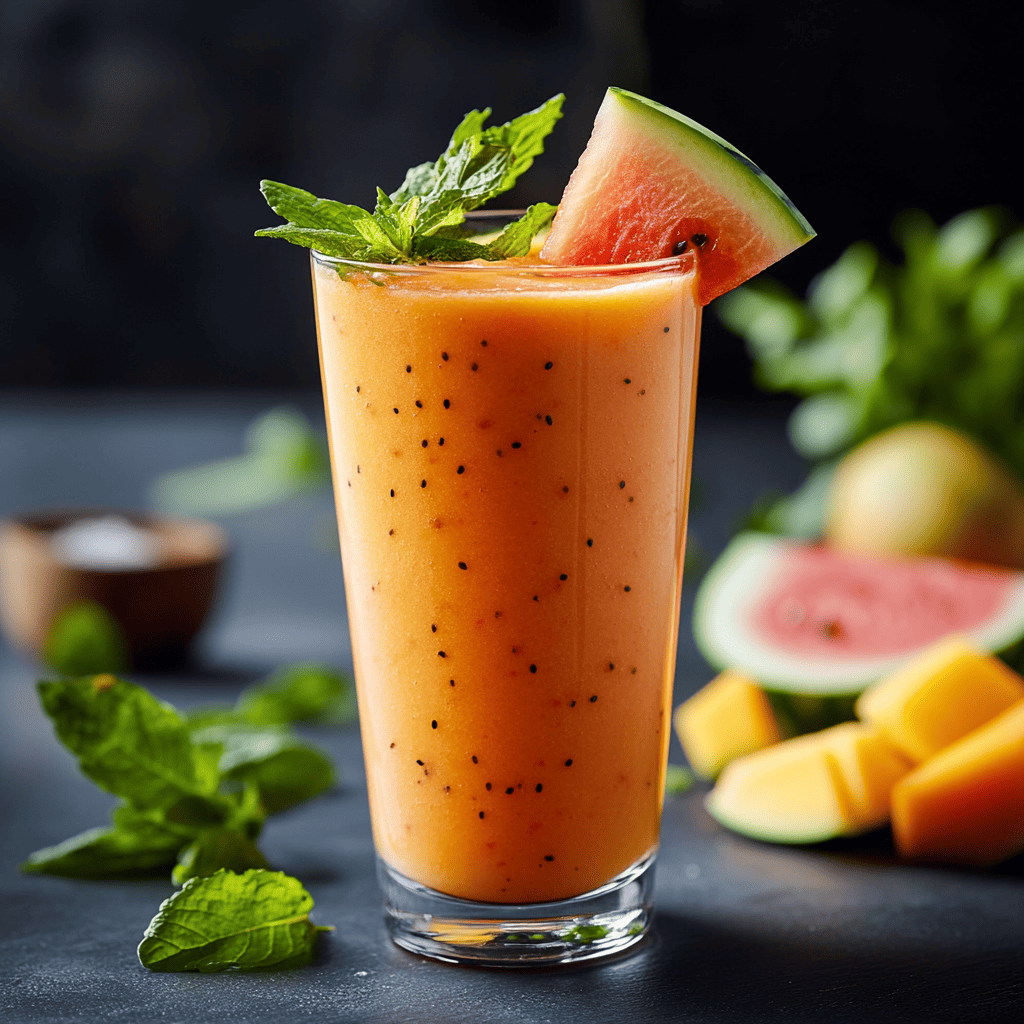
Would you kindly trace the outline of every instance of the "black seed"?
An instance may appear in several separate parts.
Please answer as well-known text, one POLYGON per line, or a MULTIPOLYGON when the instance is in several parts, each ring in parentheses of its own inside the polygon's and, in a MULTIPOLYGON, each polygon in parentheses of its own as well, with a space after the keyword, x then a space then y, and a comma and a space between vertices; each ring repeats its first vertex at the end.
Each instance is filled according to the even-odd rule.
POLYGON ((425 448, 426 446, 427 448, 429 443, 427 439, 425 439, 421 442, 421 446, 425 448))
POLYGON ((609 670, 614 670, 615 666, 613 662, 609 662, 609 670))
POLYGON ((415 404, 417 408, 423 409, 422 401, 418 400, 416 400, 415 404))
POLYGON ((390 529, 389 532, 389 536, 392 536, 394 533, 394 529, 390 529))
POLYGON ((423 760, 419 759, 416 760, 417 765, 423 766, 424 764, 423 760))
POLYGON ((438 725, 438 724, 436 720, 432 720, 431 725, 432 729, 437 729, 438 725))
POLYGON ((545 420, 548 425, 552 425, 553 421, 551 416, 549 415, 545 415, 545 420))
POLYGON ((437 628, 436 624, 432 624, 431 627, 432 632, 436 633, 437 629, 437 628))
POLYGON ((448 361, 449 357, 447 352, 442 352, 442 356, 443 360, 448 361))
POLYGON ((520 442, 513 442, 511 446, 514 449, 518 449, 522 446, 520 442))
POLYGON ((446 652, 442 650, 438 652, 438 656, 442 658, 446 658, 446 652))
POLYGON ((461 475, 465 472, 465 467, 461 465, 457 468, 457 473, 461 475))
POLYGON ((347 480, 347 486, 350 487, 352 486, 350 480, 347 480))
POLYGON ((357 474, 361 473, 361 469, 360 465, 357 465, 357 474))
POLYGON ((395 496, 395 492, 394 489, 391 489, 390 492, 390 496, 393 498, 395 496))
POLYGON ((592 538, 588 538, 586 543, 588 547, 592 547, 593 545, 593 540, 592 538))
POLYGON ((509 786, 505 791, 506 795, 510 795, 514 793, 514 787, 509 786))
POLYGON ((626 485, 624 480, 621 480, 619 486, 620 489, 624 489, 626 485))
POLYGON ((485 816, 483 811, 480 811, 478 816, 479 816, 480 819, 484 819, 484 815, 485 816))
POLYGON ((444 444, 444 440, 446 440, 442 437, 440 437, 438 442, 439 446, 443 446, 444 444))
POLYGON ((412 368, 411 365, 407 365, 406 367, 406 371, 407 373, 411 373, 412 368))
POLYGON ((597 695, 593 695, 590 699, 590 703, 595 703, 598 699, 597 695))
POLYGON ((542 792, 543 786, 541 783, 538 783, 535 788, 535 792, 539 793, 542 792))
POLYGON ((569 702, 569 707, 571 708, 576 706, 576 702, 577 701, 573 700, 569 702))
POLYGON ((492 785, 489 781, 485 784, 485 788, 488 792, 492 789, 492 785))
POLYGON ((573 764, 573 759, 569 758, 564 763, 567 768, 573 764))
POLYGON ((545 370, 550 370, 553 366, 553 362, 550 361, 545 364, 545 370))
POLYGON ((625 585, 624 587, 624 591, 628 593, 629 592, 631 591, 631 587, 629 585, 625 585))
POLYGON ((450 401, 451 400, 445 399, 443 403, 444 408, 446 409, 450 408, 450 401))
POLYGON ((455 686, 455 682, 454 679, 451 679, 450 682, 450 686, 453 687, 455 686))
POLYGON ((544 860, 548 862, 553 862, 555 858, 554 857, 553 855, 544 855, 544 860))
POLYGON ((475 765, 476 764, 478 763, 478 759, 476 755, 472 755, 472 761, 475 765))
POLYGON ((394 413, 397 414, 399 413, 399 409, 396 407, 392 409, 394 413))
POLYGON ((482 340, 481 342, 481 346, 486 347, 488 343, 486 340, 482 340))
POLYGON ((695 233, 690 239, 696 246, 701 247, 706 244, 708 240, 708 235, 701 233, 695 233))
POLYGON ((427 482, 424 478, 422 481, 421 479, 421 488, 425 488, 427 486, 427 482))
POLYGON ((567 574, 560 574, 559 579, 562 581, 566 581, 568 577, 567 578, 567 574))
POLYGON ((459 561, 458 565, 461 570, 467 570, 467 564, 464 562, 459 561))
POLYGON ((535 674, 537 671, 537 667, 535 664, 531 664, 530 667, 530 672, 535 674))
POLYGON ((629 378, 625 378, 624 381, 625 384, 629 384, 631 383, 631 379, 629 378))
POLYGON ((675 243, 672 251, 673 255, 680 255, 686 251, 688 244, 686 240, 680 240, 675 243))
POLYGON ((360 386, 356 386, 356 390, 358 394, 361 390, 361 388, 360 386))
POLYGON ((539 597, 538 595, 534 595, 532 599, 534 601, 539 603, 539 597))
POLYGON ((471 370, 475 372, 476 371, 478 370, 478 364, 474 362, 471 366, 471 370))
POLYGON ((569 487, 566 485, 564 485, 562 491, 563 489, 563 493, 569 493, 569 487))

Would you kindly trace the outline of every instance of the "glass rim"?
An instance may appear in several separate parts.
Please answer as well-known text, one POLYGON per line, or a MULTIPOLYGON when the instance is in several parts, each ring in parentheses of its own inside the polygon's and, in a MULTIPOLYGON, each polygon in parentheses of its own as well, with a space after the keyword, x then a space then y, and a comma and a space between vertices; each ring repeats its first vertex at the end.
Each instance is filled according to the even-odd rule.
MULTIPOLYGON (((372 273, 409 274, 425 274, 457 270, 469 273, 512 273, 554 277, 571 276, 625 276, 648 272, 681 271, 688 274, 696 271, 696 258, 692 248, 681 254, 650 261, 608 264, 583 264, 561 265, 550 263, 511 264, 506 261, 480 262, 435 262, 383 264, 330 255, 311 247, 310 256, 315 262, 325 265, 339 265, 372 273)), ((465 218, 468 223, 509 219, 517 219, 527 211, 503 209, 499 210, 477 210, 466 213, 465 218)))

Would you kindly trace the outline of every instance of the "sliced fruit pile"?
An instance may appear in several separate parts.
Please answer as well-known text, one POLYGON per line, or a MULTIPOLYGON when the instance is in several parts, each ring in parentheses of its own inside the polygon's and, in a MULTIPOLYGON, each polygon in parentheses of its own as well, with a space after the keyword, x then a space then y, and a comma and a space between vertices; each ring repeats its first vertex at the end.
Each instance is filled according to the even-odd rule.
POLYGON ((977 650, 958 636, 947 637, 863 693, 855 705, 858 720, 780 742, 769 704, 754 682, 728 670, 676 710, 674 725, 696 773, 718 780, 705 802, 709 812, 725 826, 753 838, 782 843, 807 843, 864 833, 891 821, 896 850, 907 859, 990 866, 1024 849, 1024 680, 997 658, 977 650))

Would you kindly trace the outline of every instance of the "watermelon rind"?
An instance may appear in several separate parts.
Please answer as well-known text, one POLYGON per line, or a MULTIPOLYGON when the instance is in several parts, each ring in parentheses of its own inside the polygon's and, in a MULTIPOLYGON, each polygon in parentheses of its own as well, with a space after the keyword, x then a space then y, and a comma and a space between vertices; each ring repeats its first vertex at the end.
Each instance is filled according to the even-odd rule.
MULTIPOLYGON (((694 640, 707 661, 718 669, 730 668, 750 676, 767 689, 792 694, 823 695, 856 694, 927 649, 930 643, 875 657, 811 656, 780 649, 751 629, 751 613, 767 586, 774 580, 788 546, 800 543, 764 534, 744 533, 738 535, 709 570, 696 595, 693 620, 694 640)), ((1013 580, 997 613, 961 634, 979 649, 993 654, 1008 650, 1024 636, 1024 573, 1007 573, 1013 580)))
POLYGON ((659 103, 621 88, 608 89, 587 147, 567 187, 541 256, 555 263, 616 263, 657 259, 672 255, 678 224, 696 218, 720 229, 712 246, 725 257, 728 272, 706 266, 700 297, 702 304, 745 281, 815 236, 813 228, 778 186, 744 153, 695 121, 659 103))

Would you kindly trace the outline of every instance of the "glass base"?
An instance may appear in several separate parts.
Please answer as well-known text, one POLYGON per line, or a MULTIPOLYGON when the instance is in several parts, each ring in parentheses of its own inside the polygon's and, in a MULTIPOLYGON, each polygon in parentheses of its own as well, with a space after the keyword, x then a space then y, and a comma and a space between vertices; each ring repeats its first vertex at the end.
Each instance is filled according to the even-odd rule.
POLYGON ((651 924, 655 855, 653 851, 607 884, 589 893, 563 900, 542 903, 511 905, 468 901, 439 893, 399 874, 378 857, 378 878, 384 894, 385 919, 394 943, 412 952, 446 962, 484 966, 531 967, 583 961, 618 954, 640 942, 651 924))

